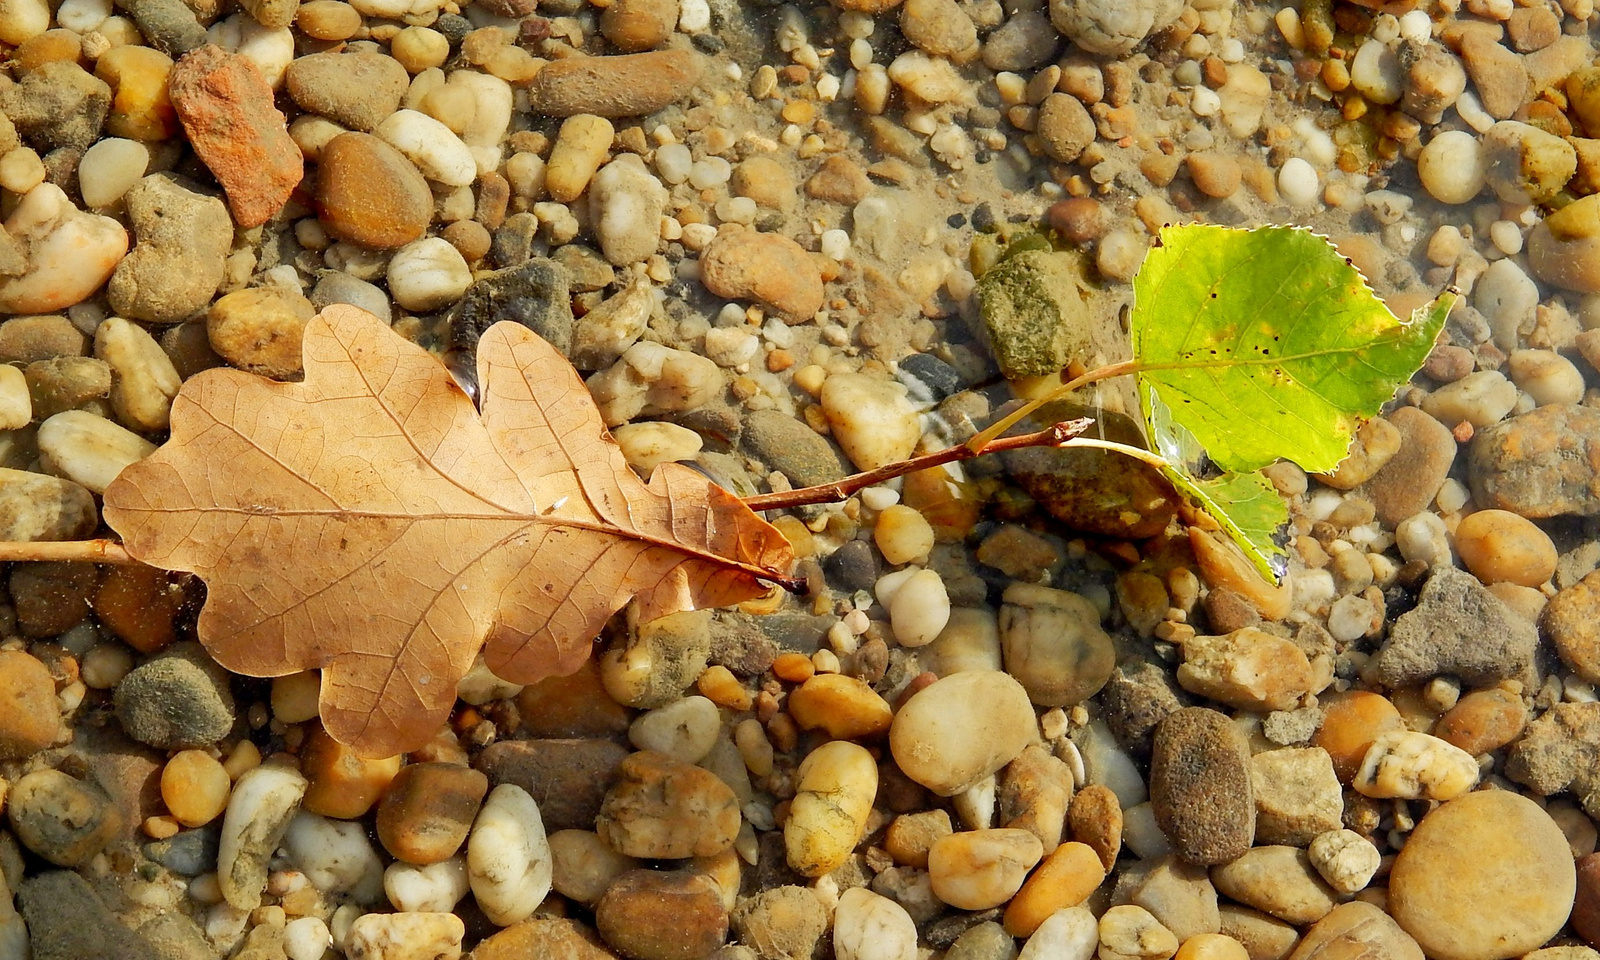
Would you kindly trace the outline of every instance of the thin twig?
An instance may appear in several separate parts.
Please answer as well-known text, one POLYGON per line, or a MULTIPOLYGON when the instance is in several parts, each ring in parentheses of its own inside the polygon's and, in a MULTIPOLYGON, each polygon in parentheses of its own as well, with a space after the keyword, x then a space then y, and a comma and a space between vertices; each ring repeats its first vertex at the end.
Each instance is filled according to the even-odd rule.
POLYGON ((990 426, 967 442, 966 447, 976 450, 992 445, 1000 435, 1042 406, 1087 385, 1144 369, 1137 360, 1129 360, 1096 368, 1053 389, 1044 396, 1030 401, 990 426))
POLYGON ((126 565, 139 563, 119 541, 108 539, 77 541, 34 541, 16 542, 0 541, 0 562, 27 562, 50 561, 86 562, 126 565))
POLYGON ((960 444, 929 454, 889 464, 873 470, 852 475, 836 482, 742 498, 745 505, 757 511, 792 508, 806 505, 842 501, 862 489, 905 474, 973 458, 983 454, 1039 446, 1063 446, 1090 427, 1094 420, 1083 418, 1059 423, 1035 433, 996 440, 976 449, 966 444, 960 444))

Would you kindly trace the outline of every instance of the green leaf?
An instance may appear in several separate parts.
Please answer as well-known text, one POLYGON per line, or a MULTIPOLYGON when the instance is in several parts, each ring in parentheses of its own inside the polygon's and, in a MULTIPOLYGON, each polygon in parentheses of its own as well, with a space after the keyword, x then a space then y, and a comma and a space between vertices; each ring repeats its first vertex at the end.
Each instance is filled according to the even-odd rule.
POLYGON ((1222 470, 1242 474, 1287 457, 1313 473, 1333 470, 1344 456, 1355 432, 1424 362, 1455 299, 1449 292, 1417 312, 1408 323, 1398 319, 1370 289, 1359 272, 1324 239, 1300 227, 1268 227, 1244 230, 1208 225, 1165 227, 1134 280, 1135 303, 1130 324, 1146 421, 1152 419, 1147 397, 1158 394, 1222 470))
POLYGON ((1206 455, 1196 436, 1176 421, 1153 387, 1147 385, 1140 393, 1149 420, 1151 448, 1168 462, 1159 468, 1176 489, 1192 498, 1204 511, 1213 516, 1268 582, 1279 583, 1289 564, 1286 549, 1289 515, 1286 503, 1269 480, 1259 471, 1223 474, 1214 478, 1205 478, 1206 455))

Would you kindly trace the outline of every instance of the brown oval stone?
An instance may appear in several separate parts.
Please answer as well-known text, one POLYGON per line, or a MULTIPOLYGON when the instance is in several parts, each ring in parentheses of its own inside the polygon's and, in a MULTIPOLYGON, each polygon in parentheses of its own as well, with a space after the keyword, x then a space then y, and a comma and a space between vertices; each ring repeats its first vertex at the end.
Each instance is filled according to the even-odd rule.
POLYGON ((661 871, 635 869, 616 879, 596 906, 596 924, 604 941, 632 960, 699 960, 724 943, 730 922, 718 884, 709 875, 689 870, 661 871))
POLYGON ((1354 901, 1336 907, 1312 927, 1291 956, 1289 960, 1330 960, 1348 957, 1367 957, 1384 960, 1424 960, 1424 955, 1413 939, 1392 919, 1376 906, 1362 901, 1354 901))
POLYGON ((1150 794, 1157 823, 1179 856, 1192 863, 1208 865, 1233 861, 1251 848, 1255 830, 1255 809, 1250 772, 1249 750, 1237 728, 1222 712, 1191 706, 1172 713, 1157 726, 1153 743, 1150 780, 1150 794))
POLYGON ((1600 852, 1584 856, 1577 861, 1577 887, 1574 907, 1571 916, 1571 923, 1574 931, 1592 946, 1600 946, 1600 852))
POLYGON ((0 760, 17 760, 24 759, 49 746, 56 737, 60 724, 54 681, 43 663, 24 651, 0 651, 0 760))
POLYGON ((618 56, 577 57, 555 60, 542 69, 529 87, 530 106, 534 112, 549 116, 564 117, 587 113, 609 118, 640 116, 653 113, 687 95, 698 81, 703 69, 703 61, 696 53, 684 50, 664 50, 618 56))
POLYGON ((1568 843, 1558 825, 1531 800, 1509 791, 1483 790, 1449 801, 1426 816, 1412 833, 1392 868, 1389 885, 1389 912, 1433 960, 1503 960, 1538 948, 1562 929, 1572 909, 1576 890, 1575 868, 1568 843))
POLYGON ((317 173, 316 200, 319 222, 335 237, 372 248, 383 249, 397 248, 422 236, 433 216, 433 200, 425 179, 413 163, 392 146, 372 135, 352 132, 338 135, 323 148, 317 173))
POLYGON ((446 860, 455 854, 465 839, 488 788, 488 778, 481 772, 459 764, 430 762, 404 766, 391 782, 378 807, 376 826, 379 839, 390 854, 405 862, 425 865, 446 860))
POLYGON ((566 676, 549 677, 527 686, 517 696, 518 709, 524 735, 537 738, 558 738, 603 737, 624 734, 632 721, 630 711, 607 695, 602 684, 598 661, 591 657, 575 672, 566 676))
POLYGON ((546 830, 593 829, 607 791, 617 779, 620 765, 628 754, 624 746, 608 739, 533 739, 501 741, 490 745, 478 755, 475 765, 489 777, 491 784, 512 783, 524 789, 538 803, 546 830))

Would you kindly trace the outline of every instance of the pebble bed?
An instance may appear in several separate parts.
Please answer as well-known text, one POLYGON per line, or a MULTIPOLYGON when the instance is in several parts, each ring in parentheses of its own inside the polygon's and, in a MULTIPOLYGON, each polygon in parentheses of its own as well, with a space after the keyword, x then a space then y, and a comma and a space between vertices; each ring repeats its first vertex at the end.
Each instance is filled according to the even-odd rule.
MULTIPOLYGON (((1127 356, 1118 317, 1151 234, 1166 222, 1303 223, 1327 235, 1402 315, 1453 283, 1465 296, 1426 365, 1332 475, 1268 469, 1291 508, 1291 571, 1282 588, 1260 582, 1141 464, 1102 452, 1030 450, 923 473, 773 519, 795 548, 807 592, 642 623, 620 616, 579 673, 519 688, 474 667, 449 726, 407 757, 360 758, 319 728, 315 673, 262 681, 225 674, 193 640, 199 585, 149 568, 11 564, 0 639, 0 960, 697 960, 1345 960, 1600 960, 1600 391, 1600 138, 1593 0, 1408 0, 1388 5, 1228 0, 473 0, 0 0, 0 541, 83 539, 100 530, 97 499, 121 468, 156 449, 183 379, 218 364, 295 379, 304 323, 329 303, 359 305, 466 372, 477 335, 502 318, 526 323, 573 360, 634 468, 685 459, 741 495, 815 484, 969 438, 1038 376, 1127 356), (1007 260, 1015 287, 984 283, 1004 231, 1049 227, 1076 257, 1007 260), (1023 285, 1051 293, 1046 336, 1031 325, 1023 285)), ((1105 435, 1127 434, 1129 398, 1112 385, 1093 396, 1105 435)))

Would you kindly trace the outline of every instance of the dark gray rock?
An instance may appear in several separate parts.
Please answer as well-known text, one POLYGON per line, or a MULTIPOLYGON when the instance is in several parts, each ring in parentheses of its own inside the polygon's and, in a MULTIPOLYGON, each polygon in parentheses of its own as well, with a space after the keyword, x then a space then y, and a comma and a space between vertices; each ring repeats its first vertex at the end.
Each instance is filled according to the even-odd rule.
POLYGON ((161 960, 150 946, 117 920, 82 877, 68 871, 50 871, 21 882, 17 894, 18 907, 27 925, 33 960, 161 960))
POLYGON ((932 354, 917 353, 909 356, 899 362, 900 380, 907 385, 916 399, 932 402, 941 401, 962 389, 964 380, 955 368, 932 354))
POLYGON ((1454 568, 1439 568, 1422 587, 1416 607, 1395 620, 1387 641, 1367 665, 1368 678, 1391 689, 1420 683, 1440 674, 1454 675, 1471 687, 1491 686, 1503 680, 1521 676, 1529 667, 1539 639, 1536 627, 1503 603, 1470 574, 1454 568))
POLYGON ((126 732, 135 740, 165 750, 196 748, 214 743, 226 736, 235 722, 235 707, 226 675, 194 644, 177 644, 160 657, 132 670, 117 686, 113 700, 116 714, 126 732))
POLYGON ((746 450, 789 479, 795 487, 813 486, 837 480, 851 472, 840 455, 829 441, 796 419, 773 410, 751 412, 740 440, 746 450))
POLYGON ((880 573, 877 556, 870 542, 863 540, 852 540, 843 544, 822 561, 823 570, 831 584, 844 592, 871 591, 880 573))
POLYGON ((143 844, 143 851, 146 857, 183 876, 193 877, 216 869, 220 830, 216 824, 200 828, 182 831, 172 837, 143 844))
POLYGON ((1124 663, 1116 668, 1100 693, 1101 714, 1119 743, 1132 754, 1141 758, 1150 756, 1155 729, 1163 719, 1183 708, 1188 700, 1174 684, 1170 673, 1157 665, 1144 661, 1124 663))
POLYGON ((1204 707, 1188 707, 1170 714, 1157 725, 1153 738, 1150 777, 1150 795, 1156 821, 1179 857, 1196 865, 1212 865, 1236 859, 1252 847, 1255 829, 1255 811, 1250 770, 1250 752, 1242 734, 1226 715, 1204 707))
POLYGON ((566 269, 549 258, 532 258, 517 266, 487 274, 472 284, 450 316, 452 346, 465 349, 475 348, 478 338, 496 322, 507 320, 519 323, 541 336, 565 356, 571 351, 574 322, 569 293, 570 283, 566 269))
POLYGON ((536 215, 526 212, 511 214, 492 234, 489 260, 501 268, 512 268, 525 262, 533 256, 539 225, 536 215))
POLYGON ((199 23, 193 10, 179 0, 118 0, 116 5, 131 16, 150 45, 175 59, 207 42, 206 28, 199 23))

